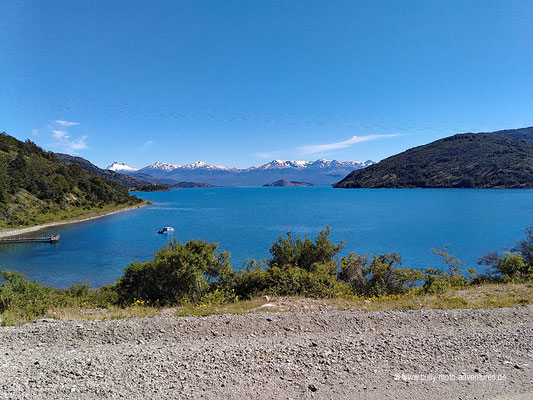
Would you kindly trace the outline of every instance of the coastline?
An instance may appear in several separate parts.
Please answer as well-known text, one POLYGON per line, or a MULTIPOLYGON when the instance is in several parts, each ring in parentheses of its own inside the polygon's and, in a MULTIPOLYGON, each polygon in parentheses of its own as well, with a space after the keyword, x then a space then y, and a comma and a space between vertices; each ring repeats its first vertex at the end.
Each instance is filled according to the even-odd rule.
POLYGON ((59 221, 22 228, 17 228, 4 230, 0 230, 0 238, 4 238, 34 232, 51 227, 55 226, 72 224, 91 220, 122 212, 140 208, 149 205, 146 203, 136 205, 127 207, 111 211, 107 211, 101 214, 89 217, 85 217, 78 219, 59 221))

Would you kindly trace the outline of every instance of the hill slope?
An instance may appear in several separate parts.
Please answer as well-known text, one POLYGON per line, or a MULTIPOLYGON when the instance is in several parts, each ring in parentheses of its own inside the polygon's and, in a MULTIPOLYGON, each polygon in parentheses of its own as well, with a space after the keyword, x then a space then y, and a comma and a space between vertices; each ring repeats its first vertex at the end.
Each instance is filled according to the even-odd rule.
POLYGON ((411 149, 383 160, 362 170, 354 171, 333 186, 339 188, 505 188, 533 188, 533 144, 513 137, 515 133, 520 136, 528 137, 528 133, 521 129, 520 132, 506 131, 491 133, 459 134, 411 149))
POLYGON ((137 188, 149 186, 152 182, 132 176, 117 172, 113 170, 105 169, 101 169, 84 158, 61 153, 55 153, 59 161, 67 165, 76 164, 86 171, 110 180, 118 183, 129 188, 137 188))
POLYGON ((511 137, 525 141, 529 143, 533 143, 533 127, 527 127, 525 128, 505 130, 493 132, 493 133, 511 137))
POLYGON ((46 152, 30 141, 22 142, 4 133, 0 133, 0 228, 37 225, 42 223, 74 218, 80 216, 86 216, 99 210, 113 210, 140 203, 140 199, 129 196, 127 189, 121 185, 85 171, 77 164, 68 165, 62 164, 53 153, 46 152))

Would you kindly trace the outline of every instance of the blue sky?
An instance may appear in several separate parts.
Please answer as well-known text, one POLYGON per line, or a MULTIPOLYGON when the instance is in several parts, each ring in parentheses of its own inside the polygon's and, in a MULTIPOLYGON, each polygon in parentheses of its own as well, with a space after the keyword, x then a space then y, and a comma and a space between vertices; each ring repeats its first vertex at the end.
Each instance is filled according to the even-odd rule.
POLYGON ((103 167, 116 159, 138 167, 157 161, 185 164, 196 160, 240 167, 261 164, 274 158, 303 159, 378 160, 401 151, 458 132, 485 131, 533 125, 533 1, 225 1, 51 1, 0 1, 0 129, 20 139, 29 138, 47 149, 78 154, 103 167))

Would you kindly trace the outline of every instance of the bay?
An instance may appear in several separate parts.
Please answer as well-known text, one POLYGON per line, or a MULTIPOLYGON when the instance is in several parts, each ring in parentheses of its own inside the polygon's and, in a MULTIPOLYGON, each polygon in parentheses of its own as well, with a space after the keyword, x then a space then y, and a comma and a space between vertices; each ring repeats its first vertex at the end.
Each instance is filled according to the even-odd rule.
POLYGON ((171 238, 184 242, 191 238, 220 243, 219 249, 231 252, 233 268, 240 268, 245 259, 268 257, 270 244, 290 229, 295 235, 315 237, 318 231, 330 225, 332 241, 346 241, 345 255, 349 252, 366 253, 398 252, 406 265, 423 268, 443 266, 431 252, 431 248, 442 248, 448 244, 451 252, 467 263, 467 267, 477 267, 476 260, 489 250, 501 250, 524 237, 524 228, 533 222, 533 190, 419 189, 335 189, 328 187, 256 187, 251 188, 212 188, 172 190, 168 192, 131 193, 152 201, 153 205, 75 224, 57 226, 40 232, 44 234, 61 234, 61 241, 55 244, 41 243, 0 245, 0 269, 17 270, 42 283, 64 288, 76 282, 90 282, 93 288, 114 283, 128 263, 147 260, 171 238), (157 234, 158 230, 165 226, 175 227, 175 234, 157 234))

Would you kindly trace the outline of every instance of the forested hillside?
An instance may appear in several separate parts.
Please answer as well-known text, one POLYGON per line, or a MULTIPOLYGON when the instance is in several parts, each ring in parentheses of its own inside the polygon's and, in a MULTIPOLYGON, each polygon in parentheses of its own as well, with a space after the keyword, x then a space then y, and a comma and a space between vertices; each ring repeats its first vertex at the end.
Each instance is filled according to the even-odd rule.
POLYGON ((505 130, 494 132, 494 133, 502 135, 511 137, 525 141, 529 143, 533 143, 533 127, 525 127, 527 128, 513 129, 505 130))
POLYGON ((364 169, 354 171, 334 186, 340 188, 510 188, 533 188, 533 145, 527 140, 531 135, 530 128, 492 133, 460 134, 449 137, 421 146, 413 148, 385 159, 364 169))
POLYGON ((4 133, 0 133, 0 228, 37 225, 41 223, 73 218, 100 210, 118 208, 141 203, 140 199, 130 196, 126 188, 119 184, 87 172, 78 165, 66 165, 61 163, 53 153, 46 152, 30 141, 22 142, 4 133))

